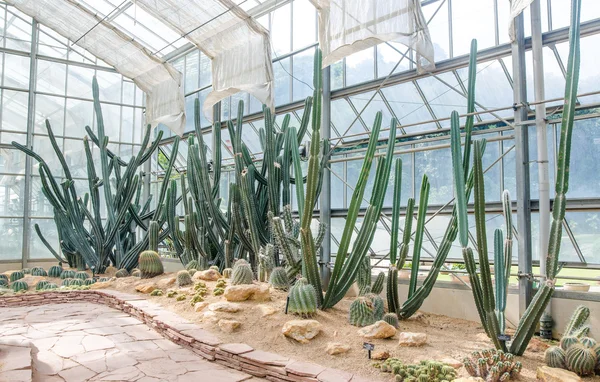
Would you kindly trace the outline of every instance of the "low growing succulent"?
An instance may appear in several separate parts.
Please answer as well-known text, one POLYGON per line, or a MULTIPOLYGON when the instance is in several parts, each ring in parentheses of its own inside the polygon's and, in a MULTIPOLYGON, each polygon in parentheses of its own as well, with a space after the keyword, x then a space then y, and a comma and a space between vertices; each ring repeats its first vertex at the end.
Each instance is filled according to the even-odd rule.
POLYGON ((83 286, 84 284, 84 280, 75 278, 76 279, 70 279, 68 285, 69 286, 83 286))
POLYGON ((300 278, 290 289, 288 297, 289 297, 288 312, 300 315, 303 317, 309 317, 317 313, 317 299, 316 292, 313 286, 309 284, 305 278, 300 278))
POLYGON ((91 278, 84 280, 84 285, 88 286, 93 284, 96 283, 96 279, 92 278, 91 278))
POLYGON ((157 289, 153 290, 150 294, 150 296, 161 296, 163 295, 163 291, 160 289, 157 289))
POLYGON ((190 285, 193 283, 192 279, 188 271, 186 270, 182 270, 177 273, 177 275, 176 282, 179 287, 190 285))
POLYGON ((424 360, 417 364, 404 364, 399 358, 389 358, 382 363, 376 363, 374 366, 379 368, 383 372, 395 374, 395 382, 435 382, 450 381, 454 380, 457 376, 456 370, 453 367, 441 362, 424 360))
POLYGON ((366 297, 359 297, 354 300, 350 306, 349 311, 349 324, 361 327, 369 325, 375 323, 374 309, 373 304, 370 298, 366 297))
POLYGON ((223 295, 224 293, 224 288, 223 288, 218 287, 213 290, 213 295, 216 296, 223 295))
POLYGON ((176 299, 176 301, 182 301, 186 300, 186 296, 184 295, 178 295, 176 299))
POLYGON ((18 280, 11 283, 11 288, 14 292, 27 291, 28 289, 28 284, 24 281, 18 280))
POLYGON ((40 267, 34 267, 33 269, 32 267, 31 274, 33 276, 48 276, 47 272, 42 268, 40 267))
POLYGON ((218 288, 224 288, 226 285, 226 280, 224 279, 221 279, 217 280, 215 287, 218 288))
POLYGON ((204 301, 204 297, 203 294, 199 293, 196 293, 192 298, 190 302, 190 305, 193 306, 197 303, 199 302, 203 302, 204 301))
POLYGON ((54 283, 49 283, 45 286, 44 290, 48 290, 57 289, 58 287, 58 285, 54 283))
POLYGON ((63 269, 62 267, 58 265, 53 265, 55 266, 51 266, 48 271, 48 276, 57 278, 61 276, 62 271, 63 273, 63 269))
POLYGON ((89 274, 87 272, 83 271, 78 271, 80 272, 76 272, 75 277, 76 279, 85 280, 89 278, 89 274))
POLYGON ((99 278, 98 281, 99 282, 107 282, 111 280, 110 278, 106 277, 101 277, 103 278, 99 278))
POLYGON ((544 358, 545 364, 553 368, 559 368, 566 369, 566 355, 564 350, 560 347, 556 346, 552 346, 545 351, 544 358))
POLYGON ((506 353, 500 350, 490 349, 492 350, 475 351, 468 357, 463 360, 464 367, 471 376, 483 378, 490 382, 504 381, 518 378, 522 368, 521 362, 514 361, 514 357, 511 353, 506 353))
POLYGON ((167 296, 168 298, 172 298, 176 296, 177 296, 177 292, 173 290, 169 291, 168 290, 167 296))
POLYGON ((0 274, 0 279, 6 280, 8 283, 9 279, 8 276, 7 276, 4 274, 0 274))

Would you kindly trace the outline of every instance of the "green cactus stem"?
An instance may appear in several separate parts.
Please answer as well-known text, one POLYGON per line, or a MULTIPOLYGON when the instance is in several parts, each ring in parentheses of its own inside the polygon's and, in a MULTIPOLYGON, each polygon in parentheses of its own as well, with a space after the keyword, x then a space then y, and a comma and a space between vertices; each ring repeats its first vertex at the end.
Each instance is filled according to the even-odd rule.
POLYGON ((232 285, 253 284, 253 273, 250 264, 242 260, 238 260, 235 264, 233 269, 231 281, 232 285))
POLYGON ((563 336, 572 336, 579 331, 580 328, 586 325, 590 315, 590 311, 588 307, 581 305, 576 308, 573 313, 563 333, 563 336))
POLYGON ((57 278, 60 277, 61 273, 63 272, 63 268, 62 267, 58 265, 53 265, 55 266, 51 266, 48 271, 48 276, 51 277, 57 278))
POLYGON ((44 290, 47 290, 58 289, 58 285, 55 283, 49 283, 45 286, 44 290))
POLYGON ((313 286, 309 284, 305 278, 301 278, 290 288, 289 297, 288 312, 299 315, 303 317, 310 317, 317 313, 317 295, 313 286))
POLYGON ((596 366, 597 360, 596 354, 594 350, 589 348, 582 344, 575 344, 566 349, 566 365, 569 370, 581 376, 592 375, 596 366))
POLYGON ((375 323, 374 307, 372 302, 370 298, 366 297, 359 297, 355 300, 354 300, 350 306, 349 313, 349 323, 352 325, 361 327, 369 325, 375 323))
POLYGON ((40 267, 32 269, 32 276, 48 276, 47 272, 42 268, 38 268, 40 267))
POLYGON ((75 278, 83 280, 88 279, 89 277, 88 273, 84 271, 80 271, 75 274, 75 278))
POLYGON ((45 288, 49 283, 49 282, 45 280, 41 280, 37 282, 35 286, 35 290, 41 290, 45 289, 45 288))
POLYGON ((371 287, 371 293, 373 293, 379 295, 383 290, 383 289, 385 282, 385 274, 384 272, 380 272, 377 276, 371 287))
POLYGON ((566 369, 566 356, 565 352, 561 347, 553 346, 546 349, 544 356, 544 362, 549 366, 555 368, 559 368, 566 369))
POLYGON ((391 325, 395 328, 398 329, 399 327, 399 322, 397 314, 393 313, 385 313, 382 320, 391 325))
POLYGON ((148 234, 149 244, 148 249, 157 253, 158 252, 159 240, 159 224, 158 222, 153 220, 149 223, 148 230, 148 234))
POLYGON ((64 280, 65 279, 71 278, 75 278, 76 272, 72 270, 62 270, 64 271, 60 274, 60 278, 64 280))

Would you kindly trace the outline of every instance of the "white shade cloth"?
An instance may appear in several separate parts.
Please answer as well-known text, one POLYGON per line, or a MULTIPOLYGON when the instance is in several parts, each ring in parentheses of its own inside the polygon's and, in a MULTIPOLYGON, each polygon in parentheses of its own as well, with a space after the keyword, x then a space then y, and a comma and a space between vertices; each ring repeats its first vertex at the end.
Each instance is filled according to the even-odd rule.
POLYGON ((434 51, 432 42, 419 0, 309 0, 317 8, 319 16, 319 41, 323 54, 323 67, 330 65, 349 55, 382 43, 392 41, 401 43, 413 49, 417 55, 416 59, 418 72, 434 69, 434 51))
POLYGON ((510 1, 509 32, 510 41, 513 42, 516 37, 514 31, 514 19, 526 8, 534 1, 532 0, 507 0, 510 1))
POLYGON ((179 135, 183 134, 185 124, 184 101, 181 85, 181 74, 169 64, 154 56, 142 46, 79 4, 72 0, 6 0, 6 2, 62 36, 74 41, 78 40, 77 44, 116 69, 119 73, 131 79, 140 89, 146 93, 146 122, 153 124, 163 123, 179 135))
POLYGON ((205 54, 212 59, 212 90, 204 101, 203 114, 212 121, 212 106, 221 100, 241 91, 248 92, 273 110, 274 106, 273 94, 273 74, 269 34, 264 28, 231 0, 137 0, 136 4, 155 17, 159 19, 192 42, 205 54))

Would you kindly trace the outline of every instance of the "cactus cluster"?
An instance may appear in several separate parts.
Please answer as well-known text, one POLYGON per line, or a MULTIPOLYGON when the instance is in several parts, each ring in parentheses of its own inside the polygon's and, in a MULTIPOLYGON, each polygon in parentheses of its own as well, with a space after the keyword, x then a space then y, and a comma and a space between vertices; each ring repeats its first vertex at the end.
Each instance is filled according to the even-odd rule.
POLYGON ((19 280, 15 280, 17 281, 12 282, 10 286, 11 288, 14 292, 27 291, 28 289, 28 285, 25 281, 19 280))
POLYGON ((235 264, 233 268, 232 276, 231 281, 232 285, 252 284, 253 280, 253 273, 250 264, 246 261, 240 258, 235 264))
POLYGON ((87 272, 83 271, 78 271, 80 272, 76 272, 75 277, 77 279, 85 280, 89 278, 89 276, 87 272))
POLYGON ((560 342, 560 346, 553 346, 547 349, 544 356, 545 363, 550 367, 567 369, 582 376, 594 374, 594 370, 600 370, 600 362, 598 356, 600 352, 600 348, 594 339, 587 337, 578 338, 575 336, 564 336, 560 342))
POLYGON ((35 286, 35 290, 37 291, 45 289, 45 288, 49 283, 49 282, 45 280, 41 280, 37 282, 35 286))
POLYGON ((161 260, 157 252, 151 251, 143 251, 139 256, 139 266, 140 276, 142 279, 151 278, 160 275, 164 273, 164 268, 161 260))
POLYGON ((55 266, 51 266, 48 271, 48 276, 51 277, 57 278, 60 277, 62 272, 63 272, 63 268, 59 265, 53 265, 55 266))
POLYGON ((491 382, 505 381, 511 379, 517 379, 522 369, 522 365, 519 361, 515 361, 513 355, 500 350, 490 349, 491 350, 476 351, 472 352, 471 355, 463 360, 463 364, 468 373, 474 377, 479 377, 491 382))
POLYGON ((290 313, 297 314, 303 317, 310 317, 317 313, 317 297, 313 286, 309 284, 305 278, 301 278, 290 288, 288 298, 289 296, 288 312, 290 313))
POLYGON ((182 287, 193 284, 193 282, 191 276, 187 270, 181 270, 177 273, 176 282, 178 287, 182 287))
POLYGON ((436 361, 424 360, 417 364, 404 364, 399 358, 389 358, 382 363, 376 363, 374 366, 379 368, 381 372, 392 373, 395 377, 395 382, 449 382, 454 380, 457 376, 456 370, 452 366, 436 361))
POLYGON ((10 274, 10 281, 11 283, 21 279, 25 277, 25 273, 22 271, 15 271, 10 274))

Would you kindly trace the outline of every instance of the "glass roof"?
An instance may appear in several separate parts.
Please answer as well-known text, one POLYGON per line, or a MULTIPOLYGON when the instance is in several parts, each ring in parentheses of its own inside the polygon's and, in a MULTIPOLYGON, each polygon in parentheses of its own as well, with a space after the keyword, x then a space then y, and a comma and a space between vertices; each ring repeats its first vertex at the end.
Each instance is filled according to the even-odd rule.
MULTIPOLYGON (((136 5, 134 0, 75 0, 100 17, 107 20, 148 49, 152 53, 159 57, 163 57, 190 42, 170 28, 160 20, 155 18, 136 5)), ((260 6, 264 6, 278 2, 273 0, 232 0, 238 5, 247 12, 251 13, 260 6)))

